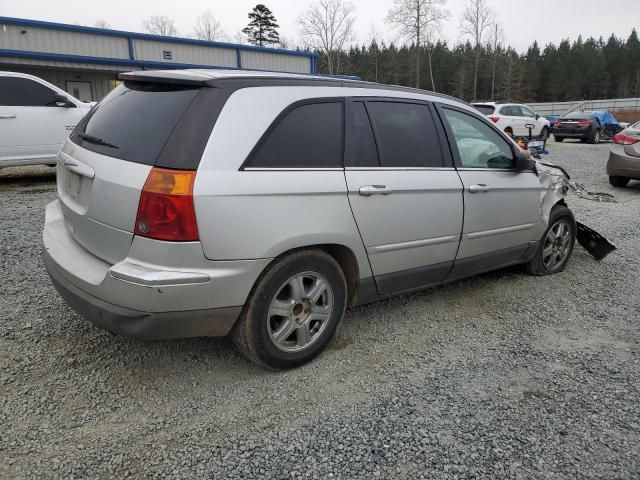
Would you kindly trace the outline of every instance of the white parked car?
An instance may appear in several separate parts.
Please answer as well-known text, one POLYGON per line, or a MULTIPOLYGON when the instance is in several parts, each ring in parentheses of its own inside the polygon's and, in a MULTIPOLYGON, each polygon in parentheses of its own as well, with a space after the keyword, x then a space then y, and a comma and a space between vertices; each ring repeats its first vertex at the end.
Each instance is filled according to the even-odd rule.
POLYGON ((530 132, 534 136, 544 136, 545 139, 548 138, 550 130, 550 123, 546 118, 539 115, 531 108, 522 104, 510 102, 477 102, 471 103, 474 107, 489 117, 497 127, 506 132, 516 136, 529 136, 529 125, 533 125, 530 132))
POLYGON ((0 71, 0 167, 40 164, 55 164, 58 150, 76 125, 94 104, 80 101, 59 88, 37 77, 28 74, 0 71))

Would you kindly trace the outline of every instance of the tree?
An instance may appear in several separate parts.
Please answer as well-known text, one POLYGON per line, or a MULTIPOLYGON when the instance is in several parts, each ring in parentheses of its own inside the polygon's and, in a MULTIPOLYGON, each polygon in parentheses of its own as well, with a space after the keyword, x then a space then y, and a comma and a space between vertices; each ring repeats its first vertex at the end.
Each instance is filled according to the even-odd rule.
POLYGON ((270 10, 263 4, 257 4, 254 8, 248 15, 250 22, 242 31, 248 38, 249 43, 260 46, 272 44, 278 44, 280 41, 278 31, 279 26, 276 22, 276 19, 270 10))
POLYGON ((158 35, 167 36, 177 36, 178 33, 173 20, 166 16, 162 15, 152 15, 147 19, 143 21, 143 26, 149 33, 158 35))
POLYGON ((465 7, 461 21, 460 27, 463 34, 471 37, 475 44, 475 61, 473 87, 473 99, 477 98, 478 73, 481 50, 481 46, 484 34, 493 24, 495 20, 495 15, 492 9, 487 5, 486 0, 469 0, 469 2, 465 7))
POLYGON ((435 90, 431 60, 430 46, 435 32, 443 20, 448 18, 449 13, 444 7, 447 0, 394 0, 393 6, 389 11, 386 21, 398 28, 400 35, 407 41, 415 43, 416 88, 420 88, 420 63, 421 45, 426 44, 429 51, 429 72, 433 89, 435 90))
POLYGON ((495 21, 491 39, 491 44, 493 52, 492 78, 491 89, 491 95, 490 99, 493 100, 495 99, 495 89, 496 77, 497 61, 500 43, 502 41, 503 33, 502 29, 499 23, 495 21))
POLYGON ((354 11, 355 7, 351 2, 343 0, 316 0, 297 19, 300 36, 305 45, 309 48, 323 53, 326 57, 329 73, 334 75, 339 69, 340 55, 345 44, 353 38, 354 11))
POLYGON ((211 11, 208 9, 200 15, 196 20, 194 26, 194 33, 196 38, 209 41, 219 40, 227 36, 222 29, 220 22, 215 18, 211 11))
POLYGON ((110 29, 112 28, 110 24, 104 20, 102 19, 100 19, 96 21, 94 25, 97 28, 106 29, 110 29))

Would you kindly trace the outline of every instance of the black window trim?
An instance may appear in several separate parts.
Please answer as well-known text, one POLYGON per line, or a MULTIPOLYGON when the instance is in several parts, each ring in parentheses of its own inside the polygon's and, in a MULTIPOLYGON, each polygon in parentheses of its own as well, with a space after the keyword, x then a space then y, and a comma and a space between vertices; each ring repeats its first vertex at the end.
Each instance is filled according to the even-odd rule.
POLYGON ((440 122, 445 131, 449 146, 454 162, 456 170, 461 171, 491 171, 514 172, 522 172, 516 168, 502 168, 464 167, 461 162, 455 138, 450 128, 443 111, 445 109, 456 111, 473 117, 479 120, 488 126, 502 138, 507 144, 512 151, 514 166, 516 157, 515 145, 511 139, 506 133, 495 127, 486 116, 477 114, 474 112, 448 104, 443 104, 439 102, 434 102, 434 106, 440 119, 440 122))
POLYGON ((346 129, 346 112, 345 97, 319 97, 303 99, 292 103, 280 112, 272 122, 254 146, 241 165, 238 171, 340 171, 344 170, 345 161, 346 129), (342 106, 342 125, 341 148, 341 165, 338 167, 289 167, 285 166, 277 167, 254 167, 250 165, 254 157, 275 129, 290 112, 302 106, 322 103, 340 103, 342 106))
POLYGON ((433 102, 431 101, 413 98, 378 96, 352 96, 346 98, 347 111, 350 115, 346 118, 348 122, 347 135, 348 154, 345 154, 345 170, 372 171, 386 170, 389 171, 409 171, 413 170, 417 171, 430 170, 435 171, 450 170, 454 170, 454 161, 448 148, 443 148, 447 144, 447 140, 433 102), (375 122, 371 119, 371 115, 367 104, 377 102, 413 104, 425 105, 429 111, 437 134, 439 151, 444 164, 440 167, 419 167, 415 166, 411 167, 388 167, 382 166, 382 155, 380 149, 380 141, 375 122), (369 166, 361 167, 355 165, 355 161, 351 136, 354 131, 354 125, 353 112, 351 102, 363 102, 373 131, 378 157, 378 167, 369 166))

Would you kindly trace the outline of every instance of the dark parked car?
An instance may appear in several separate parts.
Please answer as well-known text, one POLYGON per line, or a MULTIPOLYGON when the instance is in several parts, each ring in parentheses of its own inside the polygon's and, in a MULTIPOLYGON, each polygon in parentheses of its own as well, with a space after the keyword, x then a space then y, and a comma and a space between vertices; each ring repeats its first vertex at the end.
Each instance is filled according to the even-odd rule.
POLYGON ((560 142, 567 138, 580 139, 581 141, 595 144, 599 143, 602 137, 602 129, 598 120, 592 112, 572 112, 557 120, 553 126, 553 132, 555 141, 560 142))
POLYGON ((571 112, 558 119, 553 126, 553 137, 556 142, 561 142, 566 138, 574 138, 579 139, 584 142, 595 143, 599 143, 602 136, 602 129, 598 120, 591 112, 571 112))

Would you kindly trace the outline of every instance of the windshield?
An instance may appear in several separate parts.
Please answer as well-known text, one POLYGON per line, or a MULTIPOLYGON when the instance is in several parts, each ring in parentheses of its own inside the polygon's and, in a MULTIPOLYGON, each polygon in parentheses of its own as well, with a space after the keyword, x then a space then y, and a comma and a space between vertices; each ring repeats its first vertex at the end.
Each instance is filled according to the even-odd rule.
POLYGON ((154 166, 168 138, 200 89, 189 86, 127 81, 115 89, 96 106, 78 125, 71 138, 73 142, 87 149, 105 155, 143 164, 154 166))

